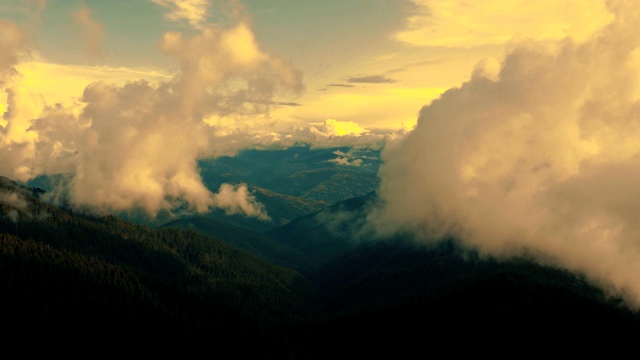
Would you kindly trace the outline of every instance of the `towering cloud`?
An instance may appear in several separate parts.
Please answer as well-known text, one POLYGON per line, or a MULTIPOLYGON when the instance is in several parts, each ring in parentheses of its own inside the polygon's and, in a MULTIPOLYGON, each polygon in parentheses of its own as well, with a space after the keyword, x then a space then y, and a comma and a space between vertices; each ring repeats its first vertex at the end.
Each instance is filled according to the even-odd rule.
MULTIPOLYGON (((76 204, 97 207, 105 206, 111 210, 123 210, 139 206, 154 214, 180 200, 185 200, 197 210, 202 211, 221 202, 201 183, 196 164, 198 157, 214 155, 215 131, 202 120, 212 116, 252 116, 267 112, 275 91, 283 88, 300 89, 300 74, 280 60, 261 51, 258 47, 248 25, 243 23, 227 30, 208 28, 190 37, 179 33, 166 33, 159 45, 160 50, 179 64, 181 72, 172 80, 155 87, 143 81, 129 83, 122 87, 96 82, 85 89, 83 100, 86 105, 78 120, 78 125, 89 124, 77 145, 72 196, 76 204)), ((239 206, 243 211, 250 208, 239 206)), ((227 194, 234 189, 226 189, 227 194)))
POLYGON ((640 306, 640 239, 640 206, 638 200, 640 193, 640 76, 640 10, 630 1, 609 1, 608 8, 615 17, 613 22, 583 42, 567 38, 553 45, 532 41, 523 41, 511 47, 499 67, 487 66, 490 62, 479 64, 467 83, 447 91, 438 99, 421 110, 417 127, 402 140, 387 147, 383 154, 380 193, 385 207, 369 215, 380 233, 386 233, 411 229, 432 238, 451 233, 486 254, 514 255, 525 249, 555 263, 586 274, 594 281, 625 295, 632 304, 640 306))
POLYGON ((0 88, 7 105, 0 122, 0 170, 22 180, 26 179, 32 174, 26 163, 32 160, 34 147, 37 135, 29 130, 31 119, 38 114, 41 107, 41 100, 30 96, 27 90, 19 86, 19 74, 15 66, 27 57, 28 53, 26 49, 27 37, 25 31, 17 25, 11 22, 0 20, 0 88))
MULTIPOLYGON (((243 212, 248 215, 266 219, 267 215, 244 186, 225 186, 215 195, 202 184, 197 167, 197 158, 220 155, 234 146, 220 139, 217 127, 211 119, 230 118, 240 122, 264 117, 274 103, 273 96, 280 91, 302 91, 301 73, 281 59, 260 49, 248 23, 240 21, 229 26, 209 25, 198 21, 198 29, 185 34, 178 32, 167 32, 158 43, 159 50, 177 65, 178 70, 174 78, 154 84, 141 80, 119 85, 103 82, 95 82, 86 87, 81 97, 81 108, 68 109, 61 105, 45 104, 37 94, 29 94, 22 88, 14 66, 20 59, 24 47, 20 28, 13 23, 0 23, 0 70, 4 79, 13 79, 4 85, 7 94, 7 108, 0 140, 0 174, 25 181, 39 174, 69 173, 68 201, 77 207, 93 210, 120 211, 141 208, 153 216, 160 211, 186 205, 196 211, 205 211, 212 207, 221 207, 232 213, 243 212)), ((76 20, 90 31, 101 29, 85 7, 75 14, 76 20)), ((197 2, 162 2, 183 6, 199 6, 197 2)))

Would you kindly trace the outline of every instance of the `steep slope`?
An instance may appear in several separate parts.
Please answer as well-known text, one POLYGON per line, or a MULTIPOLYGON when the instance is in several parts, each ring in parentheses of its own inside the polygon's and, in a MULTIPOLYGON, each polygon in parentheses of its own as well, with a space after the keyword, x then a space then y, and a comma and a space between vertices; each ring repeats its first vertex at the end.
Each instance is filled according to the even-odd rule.
POLYGON ((321 349, 313 357, 319 359, 332 355, 318 343, 330 343, 345 349, 344 356, 410 357, 432 351, 474 355, 485 352, 501 356, 513 356, 512 349, 526 349, 527 353, 544 355, 550 352, 568 351, 572 354, 588 354, 594 351, 608 351, 630 350, 640 329, 640 314, 629 309, 618 299, 612 298, 579 276, 558 268, 543 266, 524 258, 501 261, 489 258, 482 258, 450 241, 429 245, 400 240, 359 245, 324 266, 316 273, 316 280, 324 291, 326 319, 310 329, 312 343, 307 346, 321 349))
MULTIPOLYGON (((574 354, 633 347, 640 327, 639 315, 578 275, 550 266, 542 266, 527 258, 500 260, 481 256, 450 238, 425 244, 410 236, 382 239, 354 238, 368 207, 375 202, 375 193, 342 202, 279 228, 283 246, 260 244, 262 237, 204 219, 198 226, 217 236, 204 236, 197 232, 170 228, 155 229, 122 221, 114 216, 100 217, 82 215, 48 205, 38 199, 40 191, 0 178, 0 316, 6 340, 0 353, 10 358, 62 354, 73 359, 92 355, 195 356, 203 353, 223 357, 259 356, 264 358, 317 359, 339 356, 402 358, 433 353, 513 355, 505 349, 525 349, 528 354, 564 350, 574 354), (224 243, 242 237, 248 251, 312 257, 314 267, 303 277, 296 271, 279 266, 224 243)), ((189 227, 189 221, 177 225, 189 227)))
POLYGON ((255 196, 256 201, 262 205, 270 219, 261 219, 253 217, 248 217, 243 214, 228 214, 224 211, 220 209, 214 209, 204 214, 197 216, 204 216, 239 227, 258 232, 265 231, 276 228, 302 216, 318 211, 327 206, 324 203, 312 200, 277 193, 263 188, 248 186, 249 191, 255 196))
POLYGON ((359 232, 364 221, 367 209, 372 203, 375 198, 375 193, 371 192, 363 196, 356 197, 339 202, 316 213, 301 217, 283 226, 264 232, 265 234, 307 254, 315 266, 319 266, 349 250, 358 242, 353 239, 359 232))
POLYGON ((238 248, 246 252, 259 256, 268 261, 280 265, 295 269, 303 273, 307 273, 311 271, 308 255, 294 248, 267 236, 241 227, 235 226, 224 220, 219 220, 209 216, 194 216, 189 218, 178 219, 167 223, 161 226, 161 228, 175 228, 196 231, 204 235, 213 237, 217 240, 238 248))
MULTIPOLYGON (((587 353, 614 347, 627 348, 633 343, 633 336, 640 331, 640 315, 620 299, 611 297, 602 289, 585 280, 582 276, 551 266, 538 264, 531 258, 498 259, 479 256, 473 249, 463 248, 456 239, 426 242, 408 235, 386 239, 352 238, 361 226, 367 207, 375 202, 375 193, 351 199, 314 214, 306 216, 266 233, 308 254, 319 268, 308 278, 321 289, 324 318, 305 328, 308 342, 303 348, 319 349, 309 357, 322 359, 333 355, 331 349, 342 348, 345 356, 368 356, 411 357, 425 352, 425 340, 435 349, 454 339, 466 345, 456 353, 475 354, 476 349, 486 349, 487 344, 508 343, 542 353, 558 350, 587 353), (588 342, 589 346, 577 350, 568 339, 568 335, 588 342), (334 344, 330 349, 322 344, 334 344)), ((491 353, 509 355, 496 348, 491 353)))
POLYGON ((143 355, 194 355, 213 348, 220 354, 251 355, 268 354, 283 358, 296 347, 289 344, 291 326, 313 314, 313 292, 296 271, 275 265, 195 232, 175 229, 155 229, 125 222, 113 216, 99 217, 77 214, 40 202, 37 189, 21 186, 0 177, 0 316, 5 333, 2 353, 12 358, 57 354, 64 354, 69 357, 85 357, 87 347, 103 355, 124 353, 143 355), (42 345, 31 346, 35 341, 42 345))

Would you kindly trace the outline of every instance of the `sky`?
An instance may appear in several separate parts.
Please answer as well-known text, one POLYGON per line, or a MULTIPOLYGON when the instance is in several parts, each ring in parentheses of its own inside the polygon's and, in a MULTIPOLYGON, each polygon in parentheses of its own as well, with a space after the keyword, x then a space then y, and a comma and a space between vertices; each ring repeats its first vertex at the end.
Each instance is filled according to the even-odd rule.
POLYGON ((0 7, 0 174, 23 182, 43 174, 69 175, 69 202, 81 209, 99 209, 108 212, 140 208, 151 214, 185 203, 199 213, 215 207, 260 218, 268 217, 245 186, 225 184, 215 193, 204 187, 198 173, 197 159, 233 154, 244 148, 285 147, 301 141, 315 146, 381 147, 379 203, 368 215, 368 224, 381 236, 409 230, 428 240, 452 234, 486 255, 509 256, 526 253, 542 262, 563 266, 640 306, 640 226, 640 187, 640 11, 633 0, 324 0, 112 0, 4 0, 0 7))
POLYGON ((87 84, 99 80, 121 83, 142 78, 154 81, 168 80, 176 71, 176 62, 159 51, 158 43, 166 32, 173 31, 192 34, 210 26, 231 27, 241 22, 247 24, 261 50, 275 54, 302 73, 304 92, 277 94, 272 101, 282 104, 272 107, 269 116, 282 128, 330 119, 355 123, 367 129, 409 129, 415 125, 419 109, 447 89, 465 82, 478 61, 485 58, 501 58, 505 44, 515 37, 528 36, 540 40, 561 38, 567 35, 585 37, 608 20, 601 13, 604 7, 600 1, 540 1, 533 5, 525 1, 486 1, 481 4, 467 1, 385 0, 314 1, 310 0, 249 0, 242 3, 226 0, 109 1, 89 0, 6 0, 0 7, 0 17, 24 28, 31 62, 20 67, 27 85, 36 93, 44 94, 47 106, 80 97, 87 84))

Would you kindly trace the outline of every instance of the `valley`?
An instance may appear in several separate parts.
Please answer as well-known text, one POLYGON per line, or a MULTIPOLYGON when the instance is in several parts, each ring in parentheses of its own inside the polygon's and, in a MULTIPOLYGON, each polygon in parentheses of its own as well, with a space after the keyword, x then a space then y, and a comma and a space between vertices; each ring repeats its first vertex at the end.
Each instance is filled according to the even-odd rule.
MULTIPOLYGON (((347 175, 338 176, 342 168, 321 170, 324 160, 335 150, 305 150, 310 157, 301 163, 291 160, 251 163, 245 158, 219 160, 228 164, 221 171, 212 164, 203 167, 203 178, 212 188, 231 178, 249 185, 272 218, 280 219, 274 224, 222 212, 183 216, 158 224, 129 217, 89 215, 43 201, 48 190, 2 178, 0 189, 3 199, 0 205, 0 309, 4 328, 11 329, 5 354, 30 357, 53 353, 80 358, 87 348, 115 356, 120 353, 194 355, 209 350, 232 356, 304 359, 326 358, 336 354, 406 356, 423 348, 424 338, 439 342, 453 336, 477 347, 495 338, 525 347, 535 339, 538 349, 569 345, 559 340, 568 334, 596 341, 603 346, 624 346, 630 335, 640 330, 640 317, 623 302, 576 274, 523 257, 506 260, 482 256, 453 238, 425 242, 410 233, 379 239, 366 230, 366 214, 377 198, 374 190, 361 184, 375 183, 373 170, 350 170, 362 179, 344 194, 363 193, 330 203, 341 196, 329 197, 307 189, 329 187, 347 175), (333 171, 333 175, 315 177, 317 184, 304 190, 289 183, 288 193, 277 193, 275 188, 258 187, 281 182, 269 178, 292 178, 333 171), (44 343, 29 347, 24 334, 44 343), (269 174, 258 163, 273 169, 269 174)), ((271 155, 257 152, 247 158, 271 155)))

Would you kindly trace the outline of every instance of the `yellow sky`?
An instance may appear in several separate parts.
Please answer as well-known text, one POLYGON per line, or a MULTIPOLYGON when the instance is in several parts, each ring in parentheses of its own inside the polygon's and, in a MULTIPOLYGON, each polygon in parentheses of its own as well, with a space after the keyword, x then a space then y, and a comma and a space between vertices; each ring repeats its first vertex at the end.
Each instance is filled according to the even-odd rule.
POLYGON ((101 81, 120 85, 130 81, 144 80, 154 83, 172 78, 169 74, 156 70, 148 70, 119 67, 100 66, 69 65, 52 63, 42 60, 22 63, 16 68, 21 75, 19 80, 21 85, 29 89, 34 93, 41 94, 49 107, 58 103, 71 105, 81 97, 85 88, 92 82, 101 81))
MULTIPOLYGON (((415 125, 418 111, 449 88, 459 86, 468 79, 476 64, 486 58, 500 58, 510 42, 525 39, 554 41, 568 36, 580 41, 610 22, 612 17, 602 0, 548 0, 540 1, 510 0, 490 0, 479 2, 455 0, 412 0, 413 8, 399 14, 404 17, 375 38, 368 38, 366 33, 338 22, 350 20, 334 15, 335 29, 350 29, 354 34, 340 33, 325 27, 326 37, 311 31, 313 18, 306 22, 294 21, 274 25, 268 15, 278 11, 286 15, 288 9, 274 7, 249 14, 251 22, 259 31, 244 26, 237 35, 251 39, 251 48, 239 47, 234 56, 251 61, 261 51, 272 53, 271 44, 284 52, 282 56, 303 73, 305 90, 301 95, 280 95, 274 102, 298 106, 275 106, 269 115, 281 128, 291 123, 316 122, 331 119, 354 122, 365 128, 389 129, 410 128, 415 125), (315 42, 296 39, 295 32, 316 38, 315 42), (283 36, 291 37, 291 46, 283 36), (273 35, 263 29, 274 29, 273 35)), ((88 1, 83 8, 86 19, 93 27, 84 27, 85 41, 90 42, 96 53, 105 53, 104 59, 96 66, 94 57, 86 62, 87 54, 79 54, 77 63, 63 63, 49 60, 44 52, 32 60, 20 64, 17 69, 22 74, 21 85, 42 96, 46 105, 59 103, 74 104, 88 83, 102 81, 118 84, 143 79, 154 82, 171 80, 174 68, 111 65, 109 60, 117 47, 108 43, 108 39, 120 36, 135 38, 136 34, 121 34, 101 12, 109 10, 105 3, 88 1), (86 35, 100 29, 100 37, 86 35)), ((171 24, 184 24, 177 30, 184 31, 187 23, 199 32, 211 17, 206 10, 209 3, 205 0, 185 1, 183 5, 166 0, 151 0, 152 5, 159 5, 167 11, 157 22, 167 21, 171 24)), ((391 20, 380 18, 380 28, 391 20)), ((331 14, 331 4, 327 3, 327 14, 331 14)), ((250 0, 246 4, 265 4, 250 0)), ((163 35, 159 32, 155 37, 157 42, 163 35)), ((45 22, 39 31, 45 30, 45 22)))

